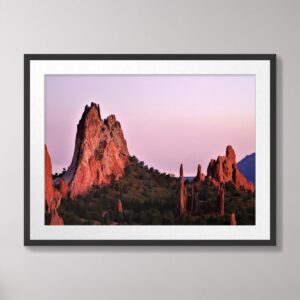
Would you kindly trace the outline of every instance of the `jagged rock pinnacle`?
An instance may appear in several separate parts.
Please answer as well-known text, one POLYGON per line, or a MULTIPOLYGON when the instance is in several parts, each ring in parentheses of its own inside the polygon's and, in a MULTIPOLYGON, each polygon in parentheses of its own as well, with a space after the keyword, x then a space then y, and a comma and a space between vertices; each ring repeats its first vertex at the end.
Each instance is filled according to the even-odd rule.
POLYGON ((179 214, 181 215, 185 215, 186 213, 186 199, 187 201, 186 195, 186 191, 184 181, 183 170, 183 166, 181 163, 180 168, 180 183, 179 200, 179 214))
POLYGON ((246 179, 242 173, 238 169, 236 161, 236 157, 234 149, 229 145, 226 149, 226 156, 218 156, 217 160, 212 159, 209 164, 207 171, 207 176, 209 176, 215 180, 219 182, 223 182, 224 183, 228 182, 232 182, 238 190, 241 187, 254 193, 254 185, 246 179))
POLYGON ((70 196, 72 199, 81 194, 88 192, 92 186, 100 186, 108 184, 115 180, 117 180, 124 175, 124 170, 129 161, 129 154, 126 141, 123 134, 120 123, 116 119, 114 114, 103 120, 101 118, 99 105, 92 102, 90 106, 86 106, 82 116, 77 126, 77 131, 75 143, 75 147, 72 161, 67 171, 62 177, 69 185, 70 196))

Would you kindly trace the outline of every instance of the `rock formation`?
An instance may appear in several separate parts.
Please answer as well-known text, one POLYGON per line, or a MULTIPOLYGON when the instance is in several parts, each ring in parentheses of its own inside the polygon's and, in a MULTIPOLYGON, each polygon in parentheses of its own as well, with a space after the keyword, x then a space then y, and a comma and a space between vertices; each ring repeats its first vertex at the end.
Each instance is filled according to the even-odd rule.
POLYGON ((212 159, 209 164, 207 171, 207 176, 209 176, 216 181, 225 183, 228 182, 232 182, 237 189, 243 188, 249 191, 254 192, 254 186, 252 182, 248 182, 244 175, 240 172, 237 166, 235 153, 232 146, 227 146, 226 151, 226 156, 218 156, 217 160, 212 159))
POLYGON ((192 183, 191 190, 191 211, 192 213, 195 209, 196 211, 196 206, 195 195, 194 186, 192 183))
POLYGON ((86 193, 92 186, 99 186, 111 183, 113 180, 117 180, 124 175, 124 170, 129 161, 129 154, 126 141, 124 138, 120 123, 116 119, 115 115, 111 115, 103 120, 101 118, 99 105, 92 102, 90 106, 86 106, 82 116, 77 127, 77 131, 75 144, 75 148, 72 161, 63 178, 69 186, 70 195, 71 199, 75 198, 77 195, 86 193))
POLYGON ((184 181, 183 170, 183 166, 181 163, 180 168, 180 182, 179 199, 179 214, 181 215, 185 215, 187 211, 186 204, 186 191, 184 181))
POLYGON ((217 191, 216 208, 217 214, 220 216, 224 216, 224 210, 225 202, 224 195, 225 197, 224 188, 224 184, 221 182, 219 185, 218 191, 217 191))
POLYGON ((53 210, 51 214, 50 225, 64 225, 64 221, 63 220, 59 215, 57 211, 58 210, 53 210))
POLYGON ((186 196, 186 212, 190 213, 188 214, 191 215, 192 215, 199 212, 199 200, 197 190, 197 183, 193 182, 189 183, 187 183, 185 184, 186 196))
POLYGON ((50 225, 63 225, 63 219, 59 217, 57 210, 59 208, 61 201, 61 195, 57 189, 53 187, 52 176, 52 165, 50 156, 47 149, 46 144, 45 146, 45 209, 47 212, 51 214, 51 218, 50 225))
POLYGON ((69 190, 68 185, 64 179, 61 179, 59 182, 59 184, 58 189, 63 199, 66 199, 68 195, 69 190))
POLYGON ((59 192, 53 187, 52 178, 52 165, 50 156, 47 149, 46 145, 45 144, 45 203, 47 212, 49 213, 53 210, 57 209, 60 205, 61 200, 61 196, 59 192))
POLYGON ((231 216, 231 225, 237 225, 236 218, 235 217, 235 213, 232 213, 231 216))
POLYGON ((193 181, 196 182, 201 182, 205 181, 205 176, 206 175, 202 174, 201 170, 201 166, 199 163, 197 169, 197 174, 193 181))
POLYGON ((52 165, 51 161, 47 148, 46 144, 44 148, 45 156, 45 201, 46 209, 49 213, 51 208, 53 199, 53 195, 52 176, 52 165))
POLYGON ((123 213, 123 207, 122 202, 119 198, 117 204, 117 213, 123 213))

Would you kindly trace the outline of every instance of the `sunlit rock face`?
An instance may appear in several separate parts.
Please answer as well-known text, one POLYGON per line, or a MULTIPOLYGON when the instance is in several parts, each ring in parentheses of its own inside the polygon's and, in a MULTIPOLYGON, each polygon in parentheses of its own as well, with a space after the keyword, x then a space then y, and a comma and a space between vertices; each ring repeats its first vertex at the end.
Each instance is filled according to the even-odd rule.
POLYGON ((231 220, 230 224, 233 225, 237 225, 235 214, 236 213, 232 213, 231 216, 231 220))
POLYGON ((50 156, 48 152, 47 146, 45 144, 45 150, 44 148, 45 156, 45 201, 46 209, 49 213, 51 208, 53 199, 53 195, 52 176, 52 165, 50 156))
POLYGON ((60 193, 62 198, 65 199, 67 198, 69 191, 68 185, 66 181, 63 179, 62 178, 59 182, 58 189, 60 193))
POLYGON ((44 149, 45 153, 45 210, 50 214, 51 218, 50 225, 64 225, 63 219, 61 218, 60 217, 57 211, 61 203, 61 198, 62 198, 60 193, 54 186, 53 188, 52 173, 52 165, 51 158, 48 152, 47 148, 46 144, 44 149))
POLYGON ((113 180, 117 180, 124 175, 124 170, 129 161, 129 154, 126 141, 123 134, 120 123, 116 119, 115 115, 111 115, 103 120, 101 118, 99 105, 92 102, 90 106, 86 106, 82 116, 77 127, 77 131, 75 144, 75 148, 71 164, 62 178, 65 180, 69 187, 70 196, 72 199, 81 194, 88 192, 92 186, 100 186, 108 184, 113 180))

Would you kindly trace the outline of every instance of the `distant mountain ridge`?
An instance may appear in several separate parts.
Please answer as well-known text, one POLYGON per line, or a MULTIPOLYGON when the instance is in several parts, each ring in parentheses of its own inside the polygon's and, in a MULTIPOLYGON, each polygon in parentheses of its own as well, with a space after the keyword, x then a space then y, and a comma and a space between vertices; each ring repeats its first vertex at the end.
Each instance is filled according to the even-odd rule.
POLYGON ((247 180, 252 182, 254 185, 255 187, 255 159, 256 157, 255 152, 245 157, 240 161, 237 163, 239 169, 247 179, 247 180))

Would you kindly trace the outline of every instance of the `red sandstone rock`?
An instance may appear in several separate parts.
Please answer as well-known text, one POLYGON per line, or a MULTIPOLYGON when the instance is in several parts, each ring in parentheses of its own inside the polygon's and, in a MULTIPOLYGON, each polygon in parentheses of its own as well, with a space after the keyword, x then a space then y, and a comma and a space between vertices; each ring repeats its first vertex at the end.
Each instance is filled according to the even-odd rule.
POLYGON ((49 213, 51 208, 52 204, 53 196, 52 175, 52 165, 49 153, 48 152, 46 144, 44 148, 45 154, 45 201, 46 209, 49 213))
POLYGON ((184 183, 183 169, 183 165, 181 163, 180 168, 180 183, 179 200, 179 211, 180 215, 185 215, 187 211, 186 202, 187 198, 186 197, 186 191, 184 183))
POLYGON ((117 212, 119 213, 123 213, 123 207, 122 202, 119 198, 118 200, 117 205, 117 212))
POLYGON ((45 205, 46 203, 45 208, 47 212, 51 214, 50 226, 51 225, 64 225, 63 219, 60 217, 57 211, 61 203, 61 195, 59 191, 55 188, 53 187, 52 176, 52 165, 50 156, 47 149, 46 144, 45 146, 45 205))
POLYGON ((225 182, 231 182, 235 185, 237 189, 243 188, 249 191, 254 192, 254 186, 252 182, 248 182, 244 176, 239 170, 237 166, 235 153, 232 146, 227 146, 226 151, 226 156, 218 156, 217 160, 212 159, 209 164, 207 171, 207 175, 219 182, 227 183, 225 182))
POLYGON ((192 183, 191 190, 191 205, 190 210, 192 213, 195 209, 196 211, 196 206, 195 195, 194 186, 192 183))
POLYGON ((201 171, 201 166, 199 163, 197 169, 197 174, 193 181, 196 182, 201 182, 205 181, 205 176, 201 171))
POLYGON ((63 220, 59 215, 56 209, 51 212, 51 216, 50 225, 64 225, 64 221, 63 220))
POLYGON ((228 145, 226 149, 226 157, 230 160, 235 162, 236 161, 236 157, 235 152, 232 146, 230 145, 228 145))
POLYGON ((189 213, 192 214, 198 212, 199 212, 199 201, 198 194, 195 190, 198 185, 198 182, 195 182, 188 186, 187 195, 186 193, 187 203, 187 210, 189 210, 189 213))
POLYGON ((61 203, 61 199, 62 199, 60 192, 55 188, 53 186, 53 198, 52 203, 51 210, 55 210, 58 209, 61 203))
POLYGON ((124 175, 124 170, 129 161, 129 154, 126 141, 123 135, 120 123, 116 119, 114 115, 109 116, 107 119, 101 120, 99 105, 91 102, 91 106, 86 106, 83 114, 77 126, 77 131, 75 144, 75 148, 71 165, 63 176, 63 178, 69 185, 70 196, 73 200, 77 195, 86 193, 92 186, 100 186, 108 184, 113 180, 117 180, 124 175))
POLYGON ((52 176, 52 165, 50 156, 47 149, 46 144, 45 146, 45 198, 46 210, 47 210, 49 214, 53 209, 57 209, 60 205, 61 200, 61 196, 58 190, 53 187, 52 176))
POLYGON ((205 179, 206 183, 211 183, 216 187, 218 188, 219 186, 219 182, 210 176, 206 176, 205 179))
POLYGON ((62 198, 65 199, 67 198, 69 190, 67 182, 63 179, 62 178, 59 182, 59 184, 58 189, 60 193, 62 198))
POLYGON ((232 213, 231 216, 231 225, 237 225, 236 218, 235 217, 235 213, 232 213))
POLYGON ((223 183, 220 183, 217 193, 216 206, 217 214, 220 216, 224 216, 224 208, 225 204, 224 197, 225 196, 223 183))

